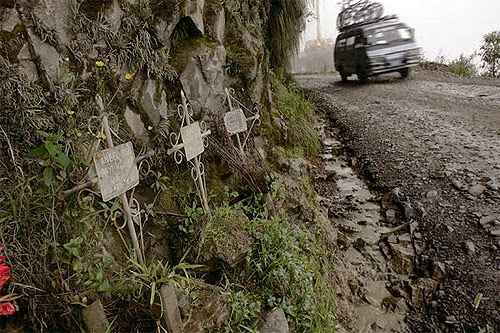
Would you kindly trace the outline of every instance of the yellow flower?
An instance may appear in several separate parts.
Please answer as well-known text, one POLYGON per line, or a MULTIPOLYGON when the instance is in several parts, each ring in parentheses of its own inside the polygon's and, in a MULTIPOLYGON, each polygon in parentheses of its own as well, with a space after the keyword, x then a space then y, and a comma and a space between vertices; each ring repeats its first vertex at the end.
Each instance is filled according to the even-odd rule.
POLYGON ((69 57, 65 57, 64 60, 65 62, 69 62, 70 61, 69 57))
POLYGON ((129 73, 126 73, 125 75, 125 79, 128 80, 132 79, 133 78, 133 74, 129 73))
POLYGON ((106 136, 103 132, 103 134, 101 134, 100 138, 103 140, 107 139, 106 138, 106 136))
POLYGON ((82 137, 83 133, 82 135, 82 132, 78 132, 76 133, 77 137, 82 137))
POLYGON ((103 61, 97 61, 95 62, 96 66, 101 67, 103 67, 105 65, 103 61))
POLYGON ((69 115, 73 115, 75 112, 69 109, 68 111, 67 109, 67 114, 69 115))
POLYGON ((148 126, 148 130, 150 131, 154 128, 152 126, 148 126))
POLYGON ((117 68, 113 68, 111 71, 113 72, 111 73, 116 73, 117 72, 117 68))

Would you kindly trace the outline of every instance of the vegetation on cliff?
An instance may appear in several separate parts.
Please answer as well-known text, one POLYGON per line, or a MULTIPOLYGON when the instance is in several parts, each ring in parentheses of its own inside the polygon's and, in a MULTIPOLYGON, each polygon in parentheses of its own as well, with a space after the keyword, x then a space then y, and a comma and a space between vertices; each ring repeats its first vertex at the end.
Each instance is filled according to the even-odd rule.
POLYGON ((19 313, 2 323, 8 329, 19 323, 34 331, 81 331, 86 323, 81 311, 98 299, 102 302, 113 331, 163 331, 161 285, 171 283, 187 301, 182 314, 186 325, 191 317, 187 309, 201 312, 203 283, 209 282, 230 293, 230 315, 207 329, 229 332, 253 331, 260 324, 262 316, 272 308, 282 307, 294 331, 323 332, 333 329, 333 297, 329 292, 332 257, 299 220, 285 213, 271 214, 269 198, 287 197, 277 190, 269 169, 281 157, 314 156, 320 147, 315 133, 313 110, 294 85, 273 74, 286 72, 289 57, 297 43, 305 14, 303 0, 262 2, 257 0, 237 1, 103 1, 75 0, 64 2, 54 0, 47 9, 36 2, 25 4, 14 2, 0 5, 0 166, 0 241, 11 271, 9 293, 13 295, 19 313), (140 182, 130 195, 140 241, 147 260, 142 265, 131 249, 120 198, 103 202, 95 185, 70 193, 66 191, 91 179, 92 153, 106 147, 106 136, 101 130, 104 113, 108 116, 115 143, 132 141, 137 157, 155 152, 140 176, 140 182), (206 151, 206 171, 208 175, 211 216, 204 214, 190 173, 166 155, 171 133, 180 130, 176 118, 181 90, 185 90, 192 105, 200 105, 193 114, 196 120, 207 119, 213 131, 214 145, 206 151), (263 127, 255 132, 268 142, 268 165, 259 159, 252 138, 247 159, 242 162, 226 145, 230 142, 218 125, 222 110, 208 110, 207 103, 223 102, 223 86, 234 86, 236 96, 250 106, 261 108, 263 127), (241 258, 232 255, 229 236, 249 242, 241 258), (199 262, 204 247, 225 260, 199 262), (56 7, 61 17, 49 22, 47 12, 56 7), (101 96, 103 104, 96 103, 96 96, 101 96), (217 145, 230 152, 223 155, 217 145))

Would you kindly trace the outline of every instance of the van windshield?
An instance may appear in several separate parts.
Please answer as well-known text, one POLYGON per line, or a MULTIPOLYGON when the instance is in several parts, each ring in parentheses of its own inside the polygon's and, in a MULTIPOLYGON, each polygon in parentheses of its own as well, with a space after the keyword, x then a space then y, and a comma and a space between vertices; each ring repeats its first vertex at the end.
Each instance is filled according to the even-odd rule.
POLYGON ((399 41, 408 40, 412 40, 412 31, 410 28, 398 26, 392 26, 390 27, 378 28, 366 31, 365 34, 367 38, 367 45, 372 46, 380 45, 384 45, 399 41))

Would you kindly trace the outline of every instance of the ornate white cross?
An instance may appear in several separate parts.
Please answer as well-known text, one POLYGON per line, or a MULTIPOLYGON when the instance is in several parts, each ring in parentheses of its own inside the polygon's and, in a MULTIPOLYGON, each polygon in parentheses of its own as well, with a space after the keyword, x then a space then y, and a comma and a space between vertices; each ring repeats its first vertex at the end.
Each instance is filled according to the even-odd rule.
MULTIPOLYGON (((125 217, 127 221, 127 225, 138 260, 140 264, 144 265, 145 261, 143 253, 140 247, 135 228, 129 201, 124 191, 120 196, 125 214, 125 217)), ((114 146, 109 125, 108 118, 106 114, 104 114, 102 127, 106 140, 107 144, 109 148, 113 148, 114 146)), ((100 108, 103 113, 104 111, 104 107, 101 99, 99 95, 97 99, 100 108)))
POLYGON ((179 134, 173 132, 170 136, 170 142, 173 147, 167 150, 168 155, 174 155, 174 159, 177 164, 181 164, 184 157, 188 163, 192 166, 191 171, 191 176, 197 185, 202 204, 203 209, 206 215, 210 213, 208 203, 205 176, 205 170, 204 165, 201 160, 201 155, 208 143, 205 139, 211 132, 203 121, 199 122, 194 122, 192 118, 193 114, 193 109, 187 100, 183 91, 181 91, 182 104, 178 105, 178 115, 181 120, 181 126, 179 134))
POLYGON ((242 158, 244 158, 244 150, 252 129, 255 123, 258 127, 261 123, 259 109, 255 108, 252 111, 247 108, 234 97, 234 90, 225 88, 225 100, 227 100, 230 111, 224 115, 224 121, 227 132, 231 135, 235 135, 237 140, 238 148, 242 158), (240 134, 245 132, 247 132, 242 144, 240 134), (245 111, 253 115, 248 118, 245 114, 245 111), (251 122, 250 130, 248 128, 247 122, 251 122), (237 108, 232 107, 234 102, 237 106, 237 108))

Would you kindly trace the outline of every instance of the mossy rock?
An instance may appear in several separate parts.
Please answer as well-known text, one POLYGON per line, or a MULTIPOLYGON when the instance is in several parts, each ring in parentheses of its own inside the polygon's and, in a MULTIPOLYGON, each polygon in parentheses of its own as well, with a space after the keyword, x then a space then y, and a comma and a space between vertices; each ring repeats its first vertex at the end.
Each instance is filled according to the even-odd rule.
POLYGON ((191 279, 191 286, 189 294, 178 294, 180 311, 183 318, 190 318, 185 324, 184 332, 189 332, 196 333, 217 331, 226 324, 229 319, 231 314, 230 302, 230 295, 221 287, 205 283, 203 280, 195 279, 191 279))
POLYGON ((180 73, 184 71, 188 62, 190 56, 194 50, 198 49, 199 46, 203 44, 202 32, 198 30, 191 18, 185 17, 179 21, 174 30, 171 37, 172 41, 172 45, 170 54, 171 56, 171 65, 180 73))
POLYGON ((246 255, 253 245, 255 241, 248 230, 250 220, 239 210, 230 210, 227 215, 218 217, 213 215, 204 227, 199 246, 199 251, 192 251, 188 257, 188 262, 194 262, 205 265, 204 270, 208 272, 215 271, 225 266, 232 268, 237 266, 244 261, 246 255))

